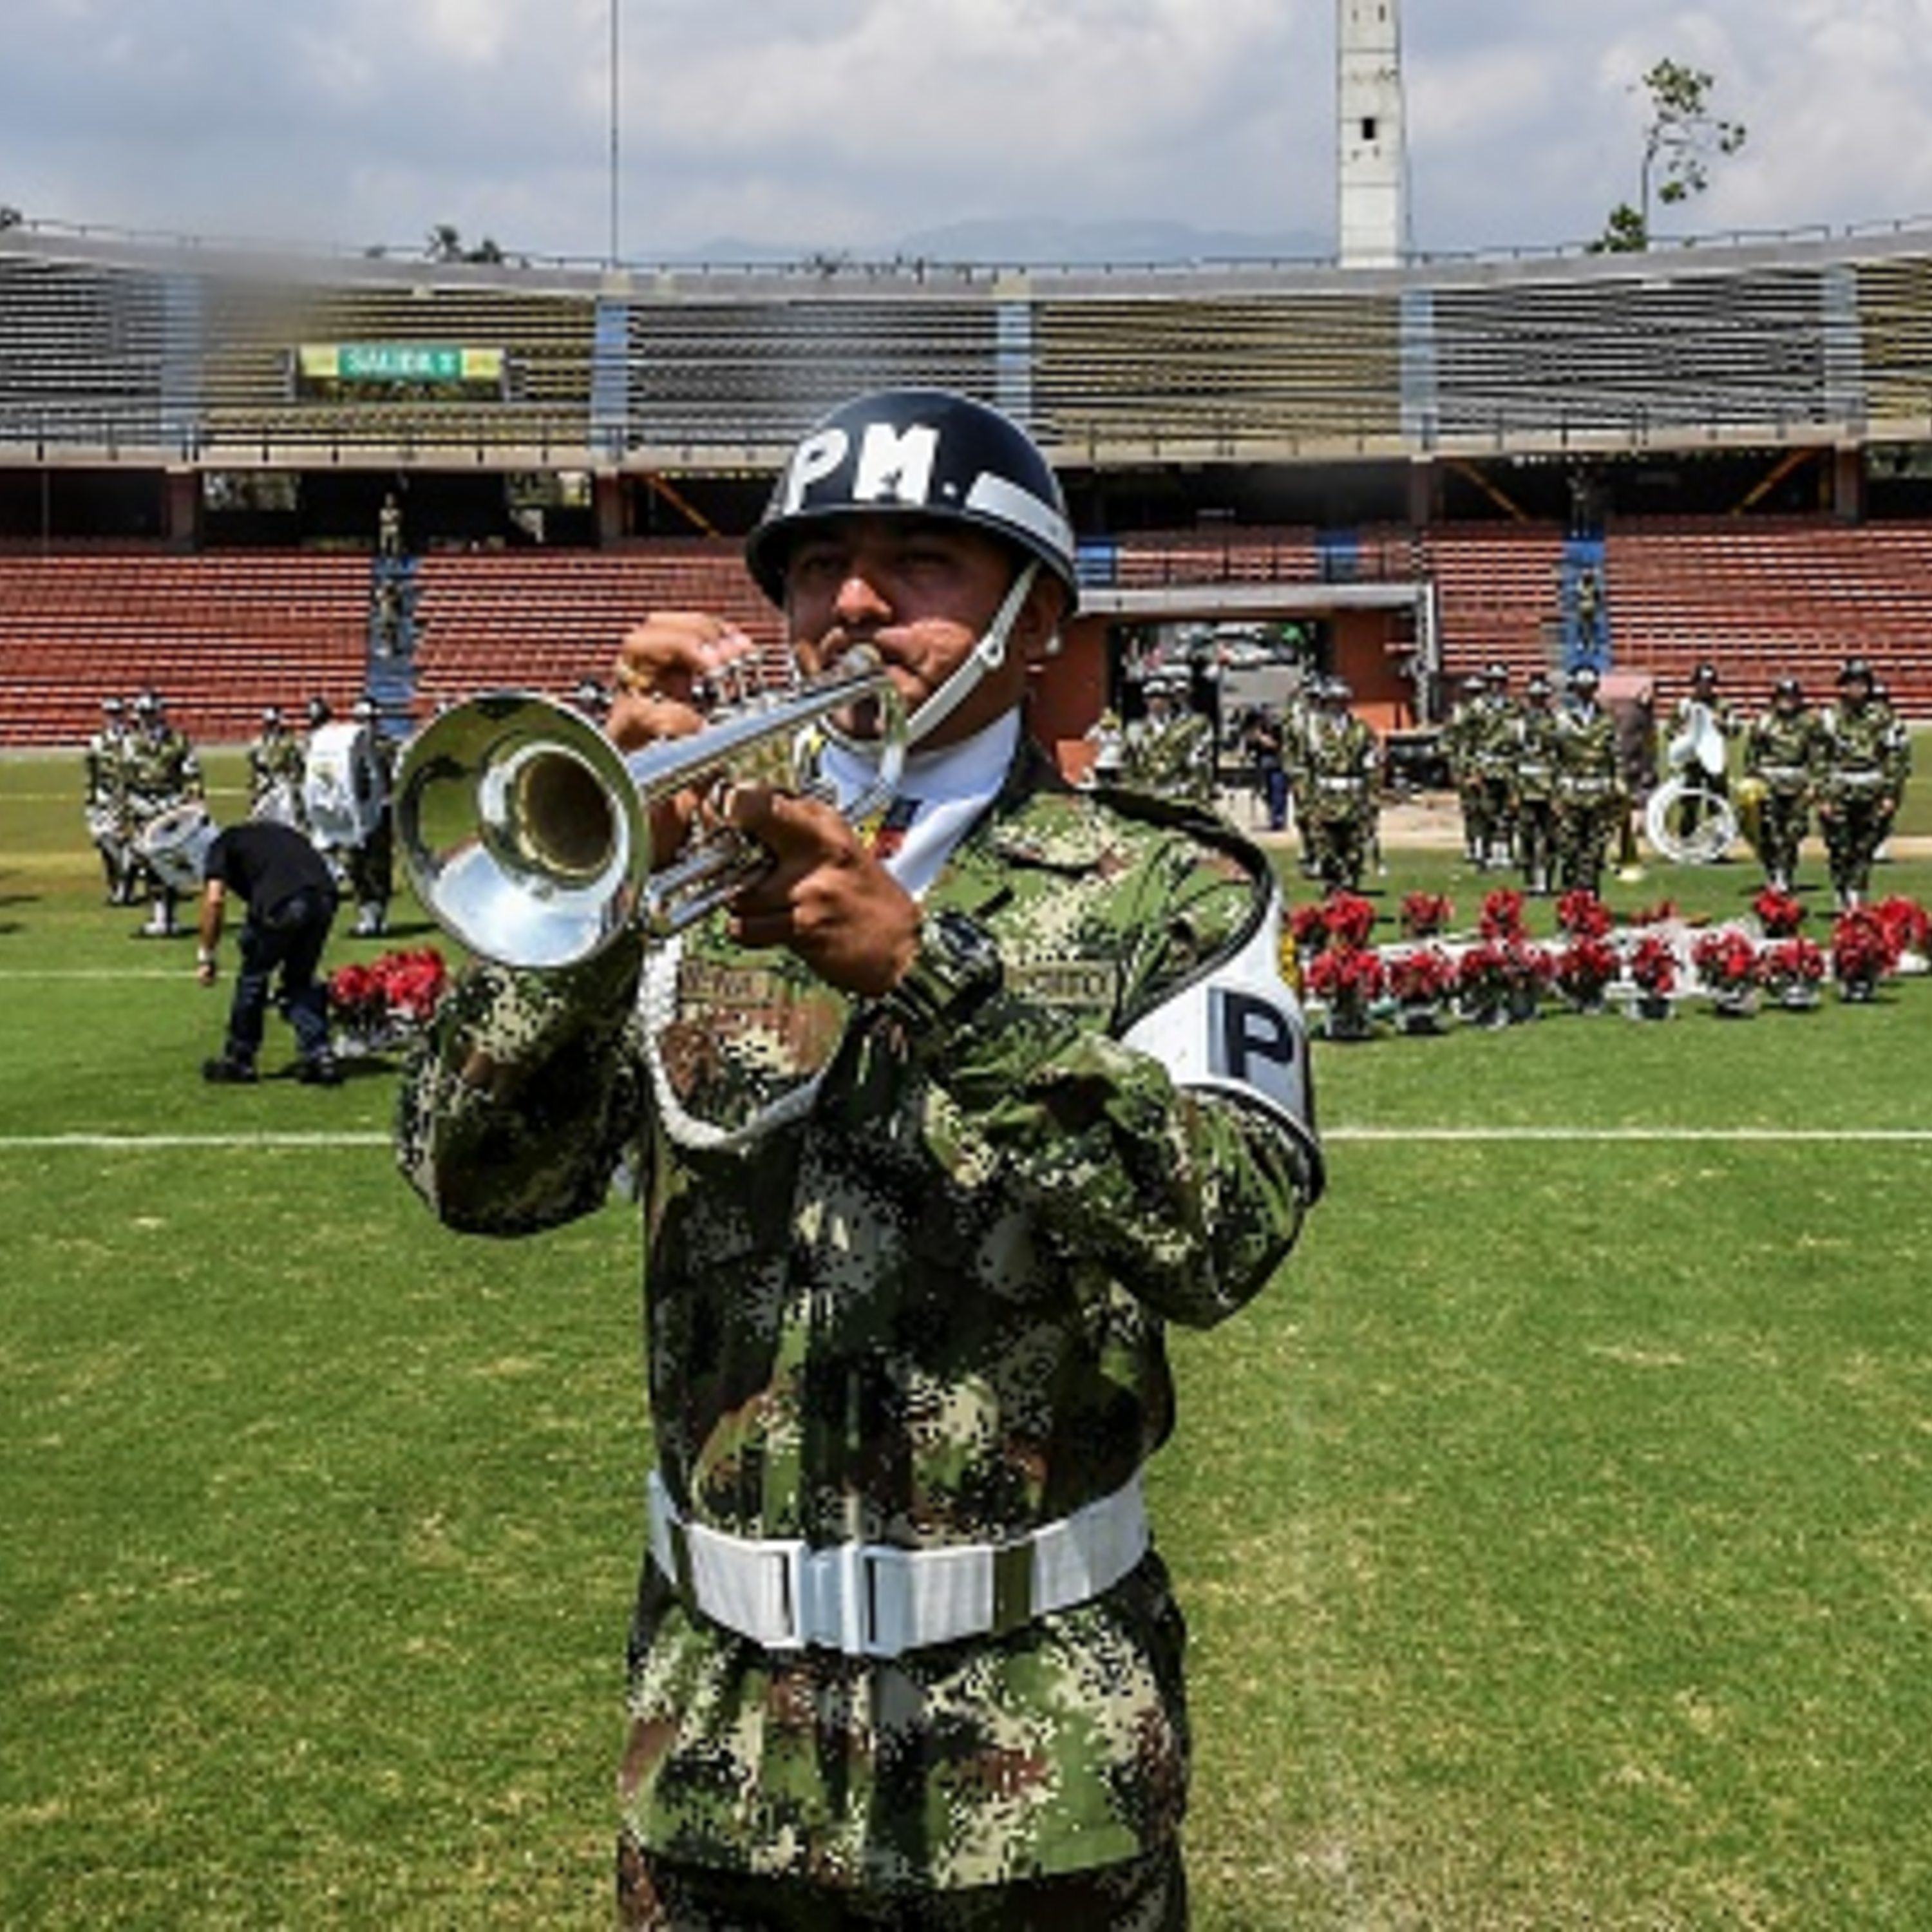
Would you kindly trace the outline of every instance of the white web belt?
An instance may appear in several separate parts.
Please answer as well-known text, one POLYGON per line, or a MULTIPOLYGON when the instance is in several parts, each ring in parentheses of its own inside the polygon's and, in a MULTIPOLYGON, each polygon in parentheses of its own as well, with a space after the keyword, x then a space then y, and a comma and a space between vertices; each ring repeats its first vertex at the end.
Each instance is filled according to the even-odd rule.
POLYGON ((1016 1630, 1034 1618, 1088 1600, 1108 1590, 1138 1564, 1149 1546, 1149 1532, 1140 1472, 1120 1490, 1011 1542, 910 1549, 860 1543, 814 1548, 801 1540, 742 1538, 681 1517, 656 1470, 647 1483, 651 1556, 695 1611, 769 1649, 785 1651, 814 1645, 853 1656, 890 1658, 915 1648, 1016 1630))

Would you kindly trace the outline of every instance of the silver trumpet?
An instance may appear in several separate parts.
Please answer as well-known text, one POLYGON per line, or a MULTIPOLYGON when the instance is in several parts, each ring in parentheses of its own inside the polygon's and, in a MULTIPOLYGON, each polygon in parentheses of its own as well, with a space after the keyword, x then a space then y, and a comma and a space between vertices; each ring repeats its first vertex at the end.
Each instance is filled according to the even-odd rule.
POLYGON ((398 848, 421 902, 440 927, 473 952, 510 966, 550 970, 592 958, 628 931, 659 940, 686 927, 731 897, 771 862, 769 852, 710 811, 700 810, 679 850, 654 855, 650 824, 654 806, 694 788, 715 800, 726 786, 754 782, 830 800, 819 764, 834 714, 868 700, 879 710, 874 781, 843 810, 854 821, 879 808, 898 789, 906 748, 904 709, 876 652, 860 646, 827 672, 784 690, 756 693, 724 705, 698 733, 622 752, 584 715, 532 693, 509 690, 482 694, 432 722, 408 744, 397 772, 394 820, 398 848))

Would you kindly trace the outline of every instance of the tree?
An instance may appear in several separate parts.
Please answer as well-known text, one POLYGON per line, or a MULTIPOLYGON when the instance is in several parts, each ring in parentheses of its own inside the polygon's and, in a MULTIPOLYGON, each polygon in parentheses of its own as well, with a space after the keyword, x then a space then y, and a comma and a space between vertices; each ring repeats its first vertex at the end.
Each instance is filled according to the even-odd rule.
POLYGON ((1646 73, 1641 82, 1651 107, 1646 128, 1637 206, 1622 202, 1610 214, 1604 236, 1591 246, 1596 253, 1642 252, 1651 244, 1652 203, 1676 206, 1707 188, 1710 161, 1736 154, 1744 145, 1748 135, 1744 125, 1719 118, 1711 111, 1709 98, 1714 83, 1711 74, 1665 57, 1646 73))
POLYGON ((426 236, 424 255, 428 260, 439 262, 466 262, 486 264, 501 264, 506 260, 503 250, 494 240, 487 236, 473 248, 464 245, 459 229, 453 224, 442 223, 433 226, 426 236))

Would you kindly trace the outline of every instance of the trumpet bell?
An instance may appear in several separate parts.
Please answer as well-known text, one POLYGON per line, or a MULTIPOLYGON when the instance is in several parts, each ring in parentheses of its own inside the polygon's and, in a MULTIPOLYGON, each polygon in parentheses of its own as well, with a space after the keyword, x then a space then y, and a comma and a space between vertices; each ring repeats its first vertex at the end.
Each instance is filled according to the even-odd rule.
POLYGON ((818 761, 835 717, 851 706, 876 706, 881 724, 872 784, 841 808, 855 819, 881 806, 898 788, 907 737, 904 706, 877 654, 865 649, 809 683, 727 707, 694 735, 654 741, 627 755, 580 712, 527 692, 486 693, 434 720, 406 748, 398 776, 394 822, 398 850, 426 911, 472 952, 509 965, 544 971, 590 959, 628 930, 662 940, 723 904, 771 862, 766 849, 712 818, 688 832, 677 851, 653 854, 651 813, 682 793, 755 778, 824 798, 818 761))
POLYGON ((649 864, 649 835, 636 789, 616 749, 580 715, 528 692, 484 694, 430 724, 410 748, 400 774, 396 822, 418 893, 442 926, 477 954, 540 970, 566 966, 593 956, 632 922, 638 910, 640 882, 649 864))

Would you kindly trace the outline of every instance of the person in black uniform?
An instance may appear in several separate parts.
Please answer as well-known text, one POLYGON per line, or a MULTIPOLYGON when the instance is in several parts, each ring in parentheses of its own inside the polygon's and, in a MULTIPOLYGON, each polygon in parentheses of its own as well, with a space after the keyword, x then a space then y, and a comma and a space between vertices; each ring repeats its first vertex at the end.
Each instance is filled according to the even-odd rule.
POLYGON ((328 1043, 326 989, 316 974, 336 909, 337 890, 327 866, 303 833, 270 820, 250 820, 214 834, 202 860, 205 882, 200 914, 196 976, 202 986, 213 985, 227 898, 232 894, 247 909, 238 940, 240 958, 222 1054, 203 1062, 203 1078, 213 1083, 253 1082, 272 980, 280 971, 278 1004, 294 1030, 301 1055, 298 1077, 309 1084, 337 1085, 343 1076, 328 1043))

